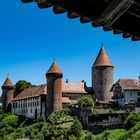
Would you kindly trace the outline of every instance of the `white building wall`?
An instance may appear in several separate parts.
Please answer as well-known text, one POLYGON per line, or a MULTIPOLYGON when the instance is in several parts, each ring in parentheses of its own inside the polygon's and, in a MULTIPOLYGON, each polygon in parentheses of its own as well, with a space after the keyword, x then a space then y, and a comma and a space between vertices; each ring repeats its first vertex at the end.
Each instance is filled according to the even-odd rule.
POLYGON ((128 102, 133 101, 137 102, 137 100, 139 96, 138 95, 138 91, 125 91, 124 93, 125 103, 128 102))
POLYGON ((17 115, 21 115, 25 116, 29 118, 35 118, 35 109, 37 112, 37 118, 41 116, 41 97, 39 96, 40 97, 36 97, 25 99, 14 101, 12 103, 12 113, 17 115))
MULTIPOLYGON (((119 95, 122 95, 123 98, 115 98, 114 101, 119 104, 117 105, 120 106, 120 107, 125 105, 125 104, 130 102, 131 101, 135 101, 137 103, 139 97, 140 99, 140 91, 130 90, 132 91, 128 90, 125 90, 121 89, 123 90, 119 93, 117 93, 119 97, 119 95)), ((115 93, 113 88, 113 93, 114 95, 117 94, 115 93)))

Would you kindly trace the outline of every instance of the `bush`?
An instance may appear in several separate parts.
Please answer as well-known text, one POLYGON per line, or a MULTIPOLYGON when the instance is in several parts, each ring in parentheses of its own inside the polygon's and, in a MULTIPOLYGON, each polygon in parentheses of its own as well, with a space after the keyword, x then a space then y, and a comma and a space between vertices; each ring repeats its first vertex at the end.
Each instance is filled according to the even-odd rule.
POLYGON ((137 132, 131 136, 131 139, 134 140, 140 140, 140 129, 139 131, 135 131, 137 132))
POLYGON ((90 107, 93 106, 94 101, 93 100, 91 97, 87 96, 82 96, 84 97, 80 97, 78 100, 78 106, 83 109, 84 108, 90 107))
POLYGON ((140 114, 136 113, 130 113, 125 122, 126 129, 129 129, 139 122, 140 122, 140 114))
POLYGON ((68 132, 69 135, 80 136, 82 130, 82 126, 80 121, 77 119, 76 119, 72 126, 70 128, 68 132))

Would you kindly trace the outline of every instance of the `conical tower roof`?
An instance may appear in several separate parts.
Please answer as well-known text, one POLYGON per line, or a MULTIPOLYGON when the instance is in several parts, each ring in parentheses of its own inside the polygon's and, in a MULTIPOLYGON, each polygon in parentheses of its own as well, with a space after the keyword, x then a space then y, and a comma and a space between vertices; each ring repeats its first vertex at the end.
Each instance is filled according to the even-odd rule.
POLYGON ((57 73, 62 74, 62 73, 55 61, 54 61, 47 72, 47 74, 57 73))
POLYGON ((1 86, 4 87, 13 87, 13 85, 10 79, 7 77, 3 85, 1 86))
POLYGON ((102 48, 100 50, 98 55, 93 65, 94 66, 108 66, 113 67, 113 65, 105 50, 102 46, 102 48))

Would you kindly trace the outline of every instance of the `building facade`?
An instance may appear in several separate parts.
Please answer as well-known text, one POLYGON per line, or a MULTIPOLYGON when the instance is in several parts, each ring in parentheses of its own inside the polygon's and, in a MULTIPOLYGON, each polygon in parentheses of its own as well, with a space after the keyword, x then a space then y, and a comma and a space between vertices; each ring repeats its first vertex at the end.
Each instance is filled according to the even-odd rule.
POLYGON ((101 103, 106 103, 108 104, 111 99, 112 94, 110 91, 110 89, 113 83, 114 75, 114 70, 113 72, 114 67, 111 62, 104 48, 101 48, 101 49, 92 67, 92 86, 88 88, 85 81, 77 82, 71 82, 67 80, 65 81, 62 80, 63 74, 56 63, 57 62, 53 62, 46 74, 47 84, 36 86, 29 87, 25 89, 19 94, 15 97, 13 99, 13 94, 11 94, 13 90, 13 85, 9 83, 8 89, 5 85, 5 83, 2 87, 3 93, 3 102, 4 100, 3 106, 10 104, 12 104, 11 109, 12 113, 15 114, 19 115, 23 115, 29 118, 37 118, 42 115, 48 115, 54 111, 58 111, 62 109, 62 107, 72 102, 76 102, 79 97, 87 95, 93 97, 101 103))
POLYGON ((140 106, 140 81, 135 79, 121 79, 119 80, 114 84, 113 85, 111 89, 111 90, 113 93, 113 97, 112 97, 114 101, 118 104, 119 107, 121 107, 131 104, 133 104, 137 106, 140 106))

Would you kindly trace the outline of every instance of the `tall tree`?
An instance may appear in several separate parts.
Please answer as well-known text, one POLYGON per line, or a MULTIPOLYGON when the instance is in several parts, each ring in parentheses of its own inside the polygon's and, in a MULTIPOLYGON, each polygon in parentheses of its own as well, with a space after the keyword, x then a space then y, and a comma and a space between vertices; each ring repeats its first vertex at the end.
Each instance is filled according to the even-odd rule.
POLYGON ((19 80, 14 86, 14 93, 16 97, 21 91, 22 91, 26 88, 32 86, 32 84, 31 83, 26 81, 27 80, 19 80))

